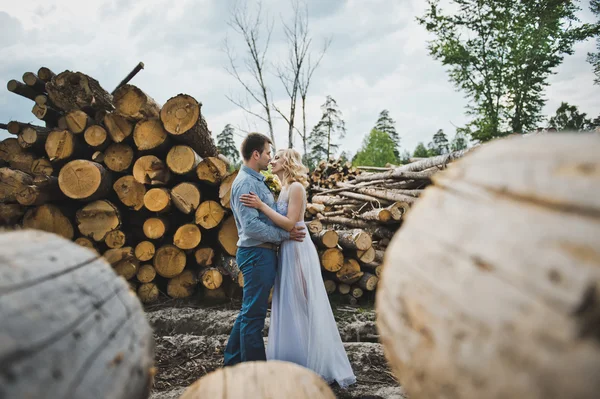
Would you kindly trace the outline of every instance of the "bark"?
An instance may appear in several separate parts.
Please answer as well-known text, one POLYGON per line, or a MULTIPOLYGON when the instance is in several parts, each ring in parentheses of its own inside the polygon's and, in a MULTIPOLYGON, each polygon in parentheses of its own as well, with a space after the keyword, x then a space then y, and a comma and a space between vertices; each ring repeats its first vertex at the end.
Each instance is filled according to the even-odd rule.
POLYGON ((45 86, 51 101, 63 111, 70 111, 80 109, 90 113, 101 111, 111 111, 115 108, 112 103, 112 96, 101 87, 97 80, 80 72, 65 71, 53 77, 45 86))
POLYGON ((6 203, 11 202, 16 202, 18 193, 33 184, 33 179, 29 174, 6 167, 0 168, 0 202, 6 203))
POLYGON ((91 201, 106 197, 110 191, 112 182, 111 174, 101 165, 92 161, 80 160, 75 160, 68 163, 59 171, 58 182, 61 191, 69 198, 84 201, 91 201))
POLYGON ((11 338, 12 345, 2 345, 0 352, 0 363, 5 371, 10 369, 12 378, 6 378, 2 384, 2 395, 7 398, 23 398, 108 397, 118 399, 148 397, 151 384, 151 373, 154 362, 152 330, 137 299, 131 295, 127 284, 113 273, 109 265, 86 249, 57 236, 37 231, 19 231, 0 234, 0 246, 3 258, 10 259, 11 267, 4 267, 0 290, 4 305, 0 314, 0 335, 11 338))
POLYGON ((320 219, 321 223, 337 225, 340 225, 356 229, 368 229, 372 227, 372 224, 368 223, 367 221, 347 218, 345 217, 322 217, 320 219))
POLYGON ((189 146, 198 154, 203 158, 210 157, 216 157, 218 153, 217 149, 207 125, 201 114, 201 105, 192 97, 183 93, 169 99, 165 104, 161 110, 160 115, 161 120, 166 131, 172 135, 177 140, 189 146))
POLYGON ((23 83, 13 79, 7 82, 7 89, 11 92, 31 100, 34 101, 36 96, 39 94, 36 90, 23 83))
POLYGON ((72 240, 74 236, 74 230, 71 222, 57 206, 49 204, 44 204, 28 210, 23 217, 23 227, 25 228, 41 230, 59 235, 70 240, 72 240))
POLYGON ((12 226, 18 223, 22 218, 26 211, 26 208, 20 205, 20 204, 0 202, 0 226, 12 226))
POLYGON ((597 180, 599 141, 594 135, 557 134, 498 140, 485 144, 434 178, 434 185, 412 210, 410 216, 389 247, 376 301, 382 341, 393 371, 410 397, 438 397, 450 393, 457 398, 596 398, 600 387, 600 382, 594 377, 600 369, 600 350, 598 330, 598 238, 600 234, 600 191, 597 180), (419 376, 427 376, 425 384, 419 376))
POLYGON ((339 243, 342 247, 347 249, 366 250, 372 246, 372 240, 370 235, 366 232, 362 230, 358 229, 348 230, 338 231, 339 243))
POLYGON ((358 286, 364 290, 369 291, 374 291, 376 288, 379 280, 378 277, 370 273, 364 273, 360 280, 357 283, 358 286))
POLYGON ((20 131, 18 138, 19 145, 24 149, 29 149, 38 153, 45 153, 45 143, 49 135, 52 130, 47 128, 39 127, 31 125, 23 127, 20 131))
POLYGON ((58 125, 58 121, 61 115, 58 111, 51 107, 47 105, 40 105, 36 103, 32 109, 32 114, 40 120, 46 121, 46 126, 54 127, 58 125))

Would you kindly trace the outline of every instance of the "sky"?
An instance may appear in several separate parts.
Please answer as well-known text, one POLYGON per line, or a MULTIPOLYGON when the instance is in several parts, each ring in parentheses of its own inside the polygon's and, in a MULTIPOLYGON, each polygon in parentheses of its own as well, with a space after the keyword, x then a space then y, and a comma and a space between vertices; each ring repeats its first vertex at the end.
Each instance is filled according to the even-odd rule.
MULTIPOLYGON (((179 93, 189 94, 202 103, 202 112, 214 137, 229 123, 236 128, 236 143, 240 143, 245 131, 268 132, 265 124, 241 110, 226 98, 244 96, 243 87, 227 72, 228 60, 224 44, 227 37, 242 63, 245 49, 228 23, 234 0, 95 0, 84 7, 80 0, 36 0, 18 1, 0 0, 0 123, 12 120, 41 124, 31 113, 33 102, 7 91, 6 84, 10 79, 20 79, 25 71, 36 72, 43 65, 58 73, 66 70, 79 71, 94 77, 109 93, 140 60, 146 66, 130 83, 139 87, 161 104, 179 93)), ((388 109, 401 138, 401 147, 411 152, 420 141, 427 144, 438 129, 442 129, 450 136, 468 121, 465 112, 466 98, 449 81, 444 67, 427 53, 427 40, 432 37, 414 20, 425 13, 425 0, 306 0, 309 12, 309 28, 313 39, 312 46, 316 55, 327 38, 331 43, 312 79, 307 98, 307 125, 309 130, 319 121, 326 96, 331 95, 338 104, 346 124, 347 136, 339 141, 341 151, 357 152, 365 136, 374 125, 381 110, 388 109)), ((591 116, 600 115, 600 86, 593 84, 592 67, 586 61, 586 53, 595 49, 594 40, 576 44, 574 55, 567 56, 549 80, 550 85, 545 92, 547 102, 542 114, 551 116, 563 100, 575 105, 591 116)), ((289 100, 274 72, 276 64, 285 58, 285 38, 281 25, 291 17, 290 3, 285 0, 262 0, 266 19, 274 23, 267 55, 267 82, 276 105, 282 109, 289 107, 289 100)), ((275 120, 276 143, 279 148, 287 145, 287 127, 282 119, 275 120)), ((594 20, 585 0, 579 17, 586 23, 594 20)), ((294 147, 301 150, 301 138, 295 135, 294 147)), ((0 130, 0 140, 9 135, 0 130)))

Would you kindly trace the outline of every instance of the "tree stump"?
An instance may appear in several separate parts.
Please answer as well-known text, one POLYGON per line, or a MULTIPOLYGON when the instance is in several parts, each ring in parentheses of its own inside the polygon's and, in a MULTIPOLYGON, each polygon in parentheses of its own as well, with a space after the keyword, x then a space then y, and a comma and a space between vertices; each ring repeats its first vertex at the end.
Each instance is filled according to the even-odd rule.
POLYGON ((482 145, 434 177, 434 183, 411 209, 402 228, 391 241, 377 292, 378 326, 385 352, 394 372, 411 398, 528 398, 535 399, 574 398, 586 399, 597 398, 600 387, 599 283, 600 279, 600 186, 598 182, 600 138, 593 134, 558 134, 503 139, 482 145))
POLYGON ((0 385, 0 396, 6 398, 26 398, 107 397, 123 399, 147 397, 151 386, 154 349, 152 332, 139 301, 130 292, 128 284, 116 275, 106 261, 84 248, 56 235, 34 230, 0 233, 0 257, 10 259, 11 267, 0 267, 0 336, 10 338, 10 345, 0 345, 0 369, 5 377, 0 385))
POLYGON ((275 361, 267 362, 247 362, 217 370, 206 375, 195 382, 185 390, 180 399, 199 399, 203 398, 220 399, 257 399, 276 398, 299 399, 335 399, 335 396, 325 381, 312 371, 290 362, 275 361))

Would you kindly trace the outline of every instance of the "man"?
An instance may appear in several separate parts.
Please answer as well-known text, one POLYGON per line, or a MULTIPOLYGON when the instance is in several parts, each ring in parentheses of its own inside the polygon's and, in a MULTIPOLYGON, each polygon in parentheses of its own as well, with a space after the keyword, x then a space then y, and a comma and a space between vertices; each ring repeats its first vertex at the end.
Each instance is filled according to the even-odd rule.
POLYGON ((244 140, 241 146, 241 152, 244 163, 232 185, 230 201, 239 236, 236 260, 244 278, 243 297, 242 307, 232 329, 224 355, 224 366, 230 366, 241 362, 266 360, 266 356, 262 333, 264 327, 270 291, 274 284, 276 275, 278 243, 288 239, 302 241, 305 236, 304 227, 295 227, 288 232, 275 226, 264 214, 253 208, 244 206, 240 201, 240 195, 252 192, 259 196, 262 201, 270 207, 274 207, 274 198, 265 182, 265 178, 259 171, 266 170, 271 160, 271 142, 269 138, 259 133, 251 133, 244 140))

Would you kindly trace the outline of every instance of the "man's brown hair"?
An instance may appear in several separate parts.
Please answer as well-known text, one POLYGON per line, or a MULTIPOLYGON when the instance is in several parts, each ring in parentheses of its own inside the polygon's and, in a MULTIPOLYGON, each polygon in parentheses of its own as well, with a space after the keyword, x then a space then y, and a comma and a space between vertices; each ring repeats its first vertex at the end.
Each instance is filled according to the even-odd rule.
POLYGON ((251 158, 253 151, 258 151, 261 155, 265 147, 265 143, 272 144, 271 140, 266 136, 262 134, 258 133, 249 133, 244 139, 241 145, 241 153, 244 160, 247 161, 251 158))

